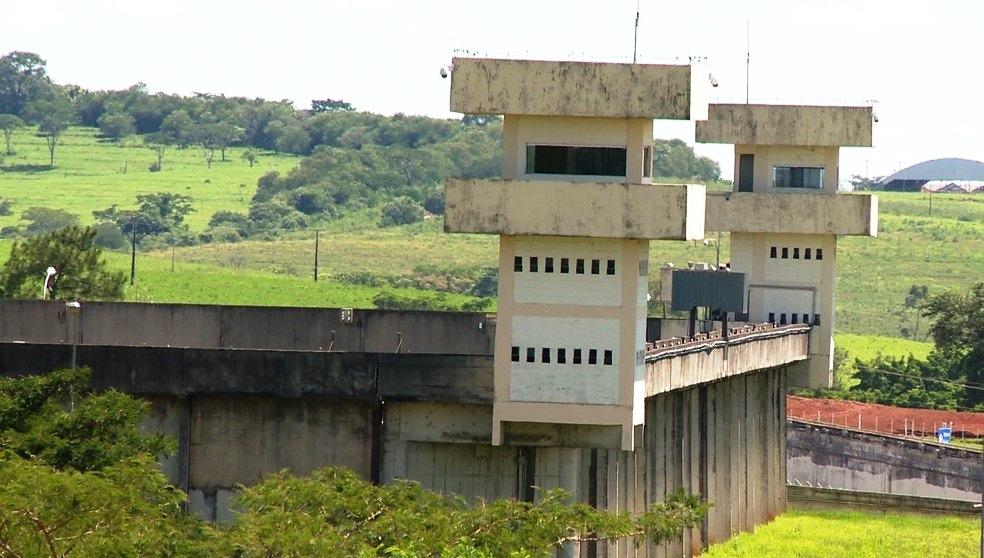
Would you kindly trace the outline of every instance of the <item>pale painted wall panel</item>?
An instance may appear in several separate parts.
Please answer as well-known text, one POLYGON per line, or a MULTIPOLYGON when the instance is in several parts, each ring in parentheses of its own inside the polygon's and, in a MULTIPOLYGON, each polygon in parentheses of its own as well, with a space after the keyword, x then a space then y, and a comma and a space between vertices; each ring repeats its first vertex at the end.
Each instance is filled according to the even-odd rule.
POLYGON ((518 303, 533 303, 615 307, 621 304, 621 279, 624 265, 620 240, 596 240, 541 237, 521 237, 516 240, 516 256, 523 258, 523 271, 514 273, 514 300, 518 303), (615 260, 615 275, 607 275, 608 260, 615 260), (577 274, 577 259, 584 259, 584 274, 577 274), (599 274, 591 274, 592 260, 599 260, 599 274), (561 273, 562 258, 567 258, 569 263, 568 273, 561 273), (537 272, 530 271, 530 257, 537 257, 537 272), (553 273, 546 273, 547 258, 553 258, 553 273))

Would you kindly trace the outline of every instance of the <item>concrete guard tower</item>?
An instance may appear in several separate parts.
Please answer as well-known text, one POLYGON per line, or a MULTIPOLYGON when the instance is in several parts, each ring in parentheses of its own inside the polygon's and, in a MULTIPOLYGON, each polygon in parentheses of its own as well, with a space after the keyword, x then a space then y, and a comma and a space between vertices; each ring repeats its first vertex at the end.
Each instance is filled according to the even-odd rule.
POLYGON ((643 423, 649 239, 702 239, 705 191, 699 185, 653 185, 650 177, 653 119, 705 119, 707 106, 703 92, 708 74, 698 66, 598 63, 456 58, 452 65, 451 110, 462 113, 503 115, 502 180, 450 180, 446 186, 445 231, 500 235, 498 311, 494 353, 493 445, 521 443, 524 432, 553 427, 572 445, 591 445, 632 450, 634 425, 643 423))
POLYGON ((790 368, 789 387, 830 387, 832 374, 837 238, 841 235, 877 236, 878 207, 876 195, 837 194, 840 146, 872 146, 872 107, 864 106, 720 105, 710 105, 708 119, 696 125, 696 140, 702 143, 735 143, 735 192, 707 196, 706 230, 731 232, 731 269, 747 274, 746 300, 749 322, 812 323, 809 359, 790 368))

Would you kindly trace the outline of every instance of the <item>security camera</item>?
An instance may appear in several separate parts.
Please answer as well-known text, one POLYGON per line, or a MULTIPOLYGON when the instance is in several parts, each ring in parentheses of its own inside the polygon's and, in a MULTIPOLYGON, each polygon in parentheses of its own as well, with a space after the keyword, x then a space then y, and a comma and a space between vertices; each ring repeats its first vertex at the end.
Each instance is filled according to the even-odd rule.
POLYGON ((441 67, 440 70, 440 76, 443 78, 447 78, 448 74, 448 73, 445 67, 441 67))
POLYGON ((441 67, 440 72, 440 76, 443 78, 447 78, 449 74, 453 71, 453 66, 451 65, 446 65, 441 67))
POLYGON ((875 123, 879 122, 879 119, 877 115, 873 113, 872 116, 873 120, 875 123))
POLYGON ((709 79, 712 86, 712 87, 717 88, 719 85, 719 83, 715 77, 711 74, 708 75, 709 79))

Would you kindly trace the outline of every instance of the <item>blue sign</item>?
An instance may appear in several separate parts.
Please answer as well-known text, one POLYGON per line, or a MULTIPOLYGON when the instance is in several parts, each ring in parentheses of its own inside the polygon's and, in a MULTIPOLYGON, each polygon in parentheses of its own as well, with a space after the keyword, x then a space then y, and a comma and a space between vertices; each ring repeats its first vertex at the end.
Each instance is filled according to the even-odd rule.
POLYGON ((938 442, 947 444, 951 443, 952 435, 952 427, 940 427, 937 431, 938 442))

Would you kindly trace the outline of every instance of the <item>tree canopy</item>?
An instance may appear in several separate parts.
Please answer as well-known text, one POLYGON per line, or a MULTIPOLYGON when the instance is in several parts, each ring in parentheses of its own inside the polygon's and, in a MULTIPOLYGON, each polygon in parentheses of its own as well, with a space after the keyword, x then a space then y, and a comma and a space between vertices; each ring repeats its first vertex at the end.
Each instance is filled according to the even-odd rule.
POLYGON ((44 234, 22 241, 15 241, 11 249, 10 256, 0 269, 0 296, 11 298, 41 298, 43 281, 48 267, 54 267, 57 273, 49 284, 51 298, 87 300, 113 300, 121 298, 123 293, 123 276, 118 272, 111 272, 102 257, 102 250, 94 244, 95 230, 89 227, 69 226, 50 233, 44 234))

